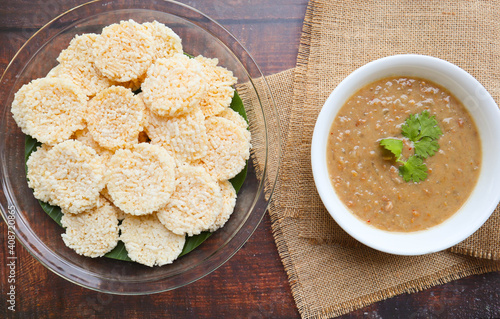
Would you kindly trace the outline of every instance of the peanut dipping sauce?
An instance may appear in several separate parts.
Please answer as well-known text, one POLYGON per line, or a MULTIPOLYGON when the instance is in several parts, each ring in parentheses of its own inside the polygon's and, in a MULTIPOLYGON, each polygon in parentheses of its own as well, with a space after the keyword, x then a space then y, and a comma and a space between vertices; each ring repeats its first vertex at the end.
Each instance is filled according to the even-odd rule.
POLYGON ((439 224, 451 216, 465 203, 477 181, 481 164, 481 142, 473 120, 461 102, 448 91, 439 85, 424 79, 404 77, 389 77, 374 82, 357 91, 340 109, 331 127, 327 145, 327 162, 330 178, 336 192, 346 206, 360 219, 377 228, 390 231, 411 232, 425 229, 439 224), (412 142, 402 136, 401 127, 410 114, 418 114, 425 110, 435 116, 443 134, 438 140, 440 148, 435 155, 423 160, 428 168, 428 178, 418 183, 404 181, 400 174, 394 157, 379 145, 380 140, 386 138, 394 138, 403 139, 403 160, 414 154, 412 142))

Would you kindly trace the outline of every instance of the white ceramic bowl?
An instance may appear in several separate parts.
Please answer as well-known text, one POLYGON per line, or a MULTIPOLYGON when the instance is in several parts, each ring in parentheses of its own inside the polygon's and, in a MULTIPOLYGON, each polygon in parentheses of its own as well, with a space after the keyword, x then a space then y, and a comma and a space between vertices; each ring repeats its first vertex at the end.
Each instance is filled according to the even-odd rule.
POLYGON ((342 81, 334 90, 326 101, 318 117, 313 134, 311 154, 313 174, 316 186, 322 201, 333 218, 350 235, 365 245, 384 252, 401 255, 420 255, 444 250, 464 240, 482 226, 489 217, 500 200, 500 112, 495 102, 483 86, 467 72, 453 64, 437 58, 420 55, 396 55, 373 61, 359 68, 342 81), (475 121, 482 143, 482 164, 477 184, 470 196, 461 208, 445 222, 425 230, 405 233, 380 230, 363 222, 352 214, 338 197, 330 180, 327 168, 327 140, 329 131, 336 115, 345 102, 359 89, 368 84, 382 78, 395 75, 421 77, 430 80, 445 87, 463 103, 475 121))

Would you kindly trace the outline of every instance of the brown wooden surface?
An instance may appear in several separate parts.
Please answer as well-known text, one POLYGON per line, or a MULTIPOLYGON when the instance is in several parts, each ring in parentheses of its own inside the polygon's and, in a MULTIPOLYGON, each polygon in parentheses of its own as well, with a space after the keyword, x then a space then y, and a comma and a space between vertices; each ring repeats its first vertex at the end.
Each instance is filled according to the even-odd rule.
MULTIPOLYGON (((0 317, 35 318, 132 318, 136 317, 197 318, 295 318, 299 317, 271 232, 270 220, 267 214, 254 235, 234 257, 213 273, 194 283, 174 291, 146 296, 118 296, 99 293, 85 289, 68 282, 46 269, 18 244, 16 250, 18 264, 16 282, 16 313, 8 312, 6 299, 9 291, 7 261, 7 228, 2 221, 0 228, 0 317)), ((306 0, 202 0, 196 1, 181 1, 199 9, 217 20, 234 34, 250 51, 266 75, 294 67, 303 18, 307 4, 306 0)), ((484 275, 472 276, 410 295, 403 295, 374 304, 344 316, 344 318, 500 318, 500 272, 484 275)), ((21 46, 37 29, 64 11, 85 2, 81 0, 0 0, 0 74, 4 70, 10 60, 21 46)))

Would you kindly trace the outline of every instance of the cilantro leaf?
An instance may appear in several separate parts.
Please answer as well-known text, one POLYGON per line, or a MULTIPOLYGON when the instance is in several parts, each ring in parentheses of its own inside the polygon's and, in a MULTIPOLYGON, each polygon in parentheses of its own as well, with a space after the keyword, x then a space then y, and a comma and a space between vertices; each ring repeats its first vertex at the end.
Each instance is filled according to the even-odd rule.
POLYGON ((420 130, 420 126, 421 126, 417 115, 411 114, 410 116, 401 127, 403 136, 404 136, 411 140, 412 141, 416 141, 418 136, 419 136, 420 130))
POLYGON ((431 137, 424 137, 420 140, 414 143, 415 150, 415 154, 424 158, 426 158, 430 156, 433 156, 438 149, 439 149, 439 145, 437 141, 432 139, 431 137))
POLYGON ((428 137, 433 139, 437 139, 443 134, 434 115, 430 117, 430 113, 427 111, 423 111, 422 113, 415 115, 412 114, 405 122, 401 127, 403 136, 407 137, 409 139, 414 142, 416 142, 425 137, 428 137))
POLYGON ((412 141, 414 146, 414 155, 410 156, 407 161, 402 160, 402 155, 403 145, 402 141, 392 138, 382 139, 379 144, 393 153, 396 157, 396 161, 404 164, 398 168, 400 174, 406 182, 412 181, 417 182, 427 179, 427 166, 423 163, 423 159, 434 155, 439 148, 437 140, 443 134, 434 115, 433 116, 426 110, 418 114, 411 114, 405 121, 401 127, 402 135, 412 141))
POLYGON ((403 165, 399 167, 399 171, 405 182, 409 182, 411 180, 414 182, 418 182, 426 179, 428 174, 427 173, 427 166, 423 162, 422 158, 418 156, 414 155, 410 157, 403 165))
POLYGON ((441 130, 438 125, 438 123, 434 115, 431 117, 428 111, 423 111, 422 113, 418 115, 418 120, 420 124, 420 133, 418 137, 420 139, 424 137, 429 137, 433 139, 437 139, 443 134, 441 130))
POLYGON ((396 161, 400 161, 401 156, 403 148, 403 143, 402 141, 397 139, 387 138, 388 139, 383 139, 380 141, 380 145, 384 147, 386 149, 394 154, 396 158, 396 161))

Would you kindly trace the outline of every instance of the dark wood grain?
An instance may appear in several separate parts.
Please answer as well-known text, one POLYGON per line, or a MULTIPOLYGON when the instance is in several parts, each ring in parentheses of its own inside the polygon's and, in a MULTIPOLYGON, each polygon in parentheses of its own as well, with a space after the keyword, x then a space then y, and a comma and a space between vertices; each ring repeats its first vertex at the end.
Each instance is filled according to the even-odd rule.
MULTIPOLYGON (((194 283, 170 292, 146 296, 124 296, 108 295, 88 290, 68 282, 49 271, 39 263, 18 243, 16 250, 17 261, 16 294, 16 313, 7 310, 6 296, 9 291, 7 260, 7 228, 3 222, 0 227, 0 317, 35 318, 140 318, 299 318, 271 232, 270 220, 267 214, 256 232, 237 254, 218 270, 194 283)), ((307 5, 307 0, 260 0, 252 1, 234 0, 226 1, 207 0, 203 1, 183 1, 216 19, 236 36, 252 54, 265 74, 271 74, 293 67, 295 63, 304 13, 307 5)), ((343 318, 500 318, 500 272, 477 276, 473 276, 428 289, 419 293, 402 295, 377 303, 343 316, 343 318)), ((4 70, 15 53, 36 30, 61 13, 86 1, 70 0, 2 0, 0 8, 0 73, 4 70)))

